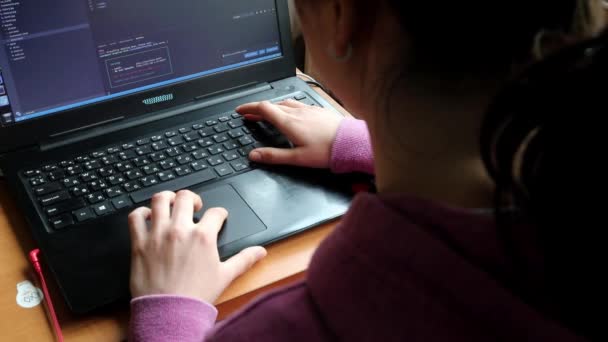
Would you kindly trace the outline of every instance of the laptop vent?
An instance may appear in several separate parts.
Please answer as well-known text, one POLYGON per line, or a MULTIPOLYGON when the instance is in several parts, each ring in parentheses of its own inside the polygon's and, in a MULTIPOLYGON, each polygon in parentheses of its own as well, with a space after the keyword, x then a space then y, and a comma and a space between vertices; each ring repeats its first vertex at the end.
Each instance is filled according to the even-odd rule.
POLYGON ((163 95, 151 98, 146 99, 142 101, 144 104, 148 105, 152 105, 164 102, 170 101, 174 99, 174 95, 172 94, 165 94, 167 95, 163 95))

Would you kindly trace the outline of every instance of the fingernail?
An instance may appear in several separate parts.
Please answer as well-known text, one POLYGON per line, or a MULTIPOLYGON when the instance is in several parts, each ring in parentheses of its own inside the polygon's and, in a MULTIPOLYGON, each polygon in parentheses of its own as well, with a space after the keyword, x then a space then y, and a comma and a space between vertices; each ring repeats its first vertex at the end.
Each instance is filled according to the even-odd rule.
POLYGON ((263 248, 259 248, 256 252, 256 256, 259 260, 260 259, 266 256, 267 255, 267 251, 263 248))
POLYGON ((253 161, 260 161, 262 160, 262 156, 260 152, 256 151, 252 151, 249 156, 249 158, 253 161))

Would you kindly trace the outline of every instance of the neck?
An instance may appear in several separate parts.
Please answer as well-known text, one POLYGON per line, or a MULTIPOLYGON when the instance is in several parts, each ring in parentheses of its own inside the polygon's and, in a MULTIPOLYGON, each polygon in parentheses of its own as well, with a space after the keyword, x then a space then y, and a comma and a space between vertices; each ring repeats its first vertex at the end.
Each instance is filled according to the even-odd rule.
POLYGON ((476 96, 469 96, 465 93, 442 96, 427 96, 405 91, 388 107, 392 108, 384 114, 372 116, 368 121, 375 155, 377 186, 380 193, 406 193, 454 206, 469 208, 486 208, 492 206, 494 186, 486 172, 481 159, 479 140, 479 134, 484 113, 494 93, 486 87, 476 87, 488 93, 487 96, 480 96, 480 92, 473 92, 476 96))

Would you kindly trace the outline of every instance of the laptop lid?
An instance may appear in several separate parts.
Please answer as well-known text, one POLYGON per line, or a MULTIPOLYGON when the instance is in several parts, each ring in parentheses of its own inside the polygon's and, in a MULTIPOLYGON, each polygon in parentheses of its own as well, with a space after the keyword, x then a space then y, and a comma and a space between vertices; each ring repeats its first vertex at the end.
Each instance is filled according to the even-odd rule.
POLYGON ((0 153, 33 145, 62 133, 134 117, 194 101, 202 96, 233 88, 282 79, 295 75, 290 36, 287 0, 86 0, 25 1, 5 0, 0 7, 0 153))

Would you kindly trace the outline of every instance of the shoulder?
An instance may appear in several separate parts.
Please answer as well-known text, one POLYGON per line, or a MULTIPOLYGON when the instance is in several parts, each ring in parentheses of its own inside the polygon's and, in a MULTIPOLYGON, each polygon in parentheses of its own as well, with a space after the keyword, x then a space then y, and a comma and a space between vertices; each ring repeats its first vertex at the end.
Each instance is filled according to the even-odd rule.
POLYGON ((305 281, 296 284, 270 293, 257 300, 227 320, 217 325, 215 329, 209 337, 207 341, 277 341, 289 339, 293 342, 298 341, 323 341, 329 336, 322 323, 322 318, 318 313, 305 281))

